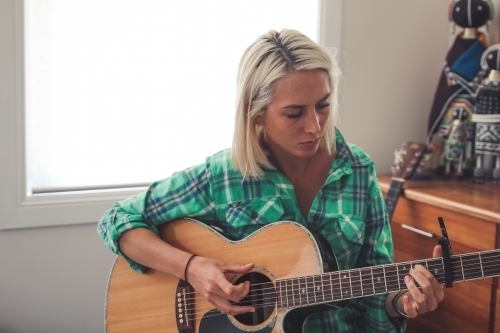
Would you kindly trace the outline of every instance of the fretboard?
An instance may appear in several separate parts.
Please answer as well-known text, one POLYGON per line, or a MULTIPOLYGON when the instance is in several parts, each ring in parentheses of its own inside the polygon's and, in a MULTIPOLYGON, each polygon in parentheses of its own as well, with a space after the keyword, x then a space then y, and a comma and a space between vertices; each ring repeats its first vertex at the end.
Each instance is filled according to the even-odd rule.
POLYGON ((385 199, 385 203, 387 208, 389 219, 390 222, 391 220, 398 200, 401 194, 403 187, 404 183, 403 179, 396 178, 392 178, 389 190, 387 194, 385 199))
MULTIPOLYGON (((442 257, 422 260, 347 270, 321 274, 276 280, 277 301, 279 308, 292 308, 324 303, 393 292, 407 289, 403 279, 413 266, 419 264, 427 268, 435 277, 440 284, 444 284, 445 278, 442 257)), ((452 282, 458 282, 500 276, 500 250, 486 251, 452 256, 451 261, 453 275, 452 282)))

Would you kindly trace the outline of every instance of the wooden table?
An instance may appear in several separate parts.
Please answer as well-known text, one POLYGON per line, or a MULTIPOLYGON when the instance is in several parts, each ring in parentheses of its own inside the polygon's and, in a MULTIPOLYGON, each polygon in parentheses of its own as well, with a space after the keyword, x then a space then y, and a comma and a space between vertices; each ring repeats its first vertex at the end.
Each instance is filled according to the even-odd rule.
MULTIPOLYGON (((391 222, 395 251, 395 262, 401 262, 432 257, 432 250, 441 234, 437 218, 441 215, 444 219, 454 254, 458 254, 489 250, 500 247, 500 187, 490 183, 474 184, 468 181, 445 181, 436 179, 427 181, 406 181, 404 188, 404 192, 398 202, 391 222), (429 237, 402 227, 404 225, 419 229, 433 236, 429 237)), ((445 298, 440 304, 438 309, 409 321, 407 332, 412 333, 420 332, 439 333, 500 333, 500 295, 498 277, 453 284, 453 288, 445 290, 445 298)), ((378 177, 383 192, 387 193, 392 178, 388 175, 382 175, 378 177)))

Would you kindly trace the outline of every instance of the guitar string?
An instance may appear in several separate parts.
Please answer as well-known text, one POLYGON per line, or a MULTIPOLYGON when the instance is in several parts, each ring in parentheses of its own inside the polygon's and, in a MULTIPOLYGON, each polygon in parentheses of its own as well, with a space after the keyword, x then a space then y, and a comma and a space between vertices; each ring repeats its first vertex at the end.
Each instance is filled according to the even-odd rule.
MULTIPOLYGON (((301 303, 279 308, 285 310, 306 306, 312 304, 309 302, 301 303)), ((225 314, 219 312, 211 306, 209 308, 203 309, 200 307, 196 309, 200 311, 205 310, 213 310, 218 312, 211 315, 202 316, 206 318, 225 314)), ((276 301, 271 303, 265 304, 258 306, 253 306, 256 310, 261 308, 268 307, 273 307, 277 305, 276 301)), ((317 304, 334 302, 343 300, 341 298, 337 299, 333 298, 332 300, 326 300, 314 302, 313 304, 317 304)), ((386 290, 382 290, 374 294, 366 295, 367 296, 382 294, 387 294, 386 290)), ((348 299, 356 298, 360 297, 364 297, 364 295, 357 295, 359 296, 348 297, 348 299)), ((403 288, 400 290, 407 290, 407 288, 403 288)), ((195 309, 191 309, 191 315, 194 310, 195 309)), ((201 318, 202 317, 197 317, 194 319, 201 318)), ((242 305, 240 304, 234 304, 237 305, 242 305)), ((441 278, 444 280, 444 277, 441 278)))
MULTIPOLYGON (((362 282, 363 278, 367 278, 371 280, 373 269, 375 267, 364 267, 366 268, 355 269, 325 273, 304 276, 302 277, 296 277, 281 279, 277 280, 281 282, 292 281, 298 281, 294 284, 303 283, 315 283, 316 281, 308 281, 308 279, 320 278, 329 276, 331 280, 333 275, 340 275, 341 272, 345 274, 349 272, 354 272, 354 282, 360 281, 362 282), (370 271, 370 273, 365 275, 359 273, 365 271, 370 271), (306 280, 301 282, 297 280, 300 278, 306 280)), ((393 271, 385 271, 385 279, 401 277, 402 274, 398 274, 397 265, 422 263, 422 261, 418 260, 417 261, 395 264, 389 264, 382 267, 386 267, 397 268, 393 271)), ((462 266, 457 266, 453 267, 461 272, 461 267, 467 268, 467 267, 475 265, 480 265, 479 257, 474 259, 462 259, 462 266), (467 261, 475 261, 470 265, 466 265, 467 261)), ((428 264, 429 270, 433 270, 437 268, 444 269, 440 258, 428 259, 428 264), (436 265, 431 267, 430 265, 436 265)), ((351 278, 347 277, 333 277, 332 282, 337 283, 341 282, 342 279, 353 280, 352 273, 351 278)), ((186 295, 199 295, 194 298, 188 298, 187 300, 203 299, 204 297, 195 292, 191 292, 186 295)), ((263 291, 267 289, 251 288, 248 295, 251 296, 251 292, 255 290, 263 291)), ((252 284, 253 287, 271 283, 270 281, 268 282, 252 284)), ((384 271, 382 270, 375 274, 384 275, 384 271)), ((487 261, 492 258, 485 257, 487 258, 482 258, 483 261, 487 261)), ((489 268, 483 264, 483 270, 489 268)), ((376 267, 376 269, 383 269, 380 267, 376 267)), ((316 283, 322 283, 320 280, 316 283)), ((385 282, 376 282, 380 284, 385 282)), ((275 289, 272 286, 270 290, 275 289)), ((404 275, 408 275, 406 272, 404 275)), ((348 281, 344 283, 350 283, 348 281)))
MULTIPOLYGON (((306 301, 305 303, 294 304, 293 306, 282 307, 279 309, 291 309, 307 305, 311 305, 311 303, 306 301)), ((319 302, 315 301, 313 304, 329 303, 330 302, 343 300, 343 298, 336 299, 334 297, 332 300, 328 300, 322 299, 324 300, 319 302)), ((259 306, 255 306, 256 309, 267 307, 273 307, 277 305, 276 301, 271 303, 265 304, 259 306)), ((367 296, 382 294, 387 294, 386 290, 381 290, 374 294, 366 295, 367 296)), ((206 318, 225 314, 219 312, 214 314, 203 316, 206 318)), ((442 275, 437 277, 438 281, 441 280, 443 281, 439 283, 444 283, 444 275, 442 275)), ((360 295, 358 296, 350 296, 346 299, 350 299, 360 297, 364 297, 364 295, 360 295)), ((219 311, 211 306, 205 310, 212 310, 219 311)), ((407 290, 407 288, 402 288, 399 290, 407 290)), ((203 310, 205 309, 197 308, 197 310, 203 310)), ((495 274, 500 275, 500 271, 495 274)), ((332 298, 334 295, 332 291, 332 298)), ((240 304, 234 304, 237 305, 242 305, 240 304)), ((492 276, 487 276, 490 277, 492 276)))
MULTIPOLYGON (((292 293, 294 292, 300 291, 300 289, 311 289, 310 284, 315 282, 324 286, 324 281, 319 281, 321 277, 325 277, 330 274, 336 275, 340 272, 334 272, 330 273, 326 273, 325 275, 312 275, 303 277, 303 282, 297 281, 296 285, 292 285, 292 288, 287 291, 292 293), (306 277, 318 277, 318 281, 308 281, 306 277), (300 287, 300 284, 297 289, 297 286, 299 283, 306 284, 306 288, 300 287)), ((333 284, 327 281, 326 287, 338 284, 342 285, 342 279, 346 279, 345 284, 350 286, 345 288, 347 289, 354 288, 355 291, 358 292, 357 285, 353 285, 352 283, 359 283, 359 286, 362 287, 363 281, 361 277, 358 281, 358 276, 354 281, 351 277, 351 282, 348 282, 349 278, 342 278, 340 279, 336 277, 332 279, 333 284)), ((393 287, 397 285, 404 285, 404 282, 401 281, 401 274, 399 274, 399 282, 398 277, 396 270, 392 272, 386 272, 386 276, 385 280, 387 281, 387 287, 393 287), (390 284, 394 282, 395 281, 390 281, 396 279, 397 284, 390 284), (389 275, 387 273, 393 273, 389 275)), ((484 270, 493 267, 500 269, 500 267, 496 264, 492 266, 488 266, 483 264, 482 272, 481 270, 479 262, 476 262, 471 265, 463 265, 464 268, 466 268, 473 265, 477 270, 477 274, 481 271, 481 274, 476 277, 479 278, 484 274, 484 270)), ((255 295, 251 292, 254 291, 259 290, 259 292, 266 291, 270 290, 272 293, 276 292, 274 286, 270 287, 272 288, 251 289, 248 295, 249 296, 255 295)), ((189 293, 190 294, 194 294, 199 296, 192 298, 191 297, 186 300, 191 301, 198 299, 205 299, 196 292, 189 293)), ((454 267, 454 273, 458 273, 456 277, 462 275, 462 271, 461 267, 454 267)), ((371 274, 362 276, 363 277, 367 277, 370 279, 364 281, 369 281, 368 284, 370 285, 372 284, 371 279, 371 274)), ((442 268, 442 264, 438 264, 435 266, 430 266, 430 271, 434 268, 442 268)), ((485 263, 489 263, 489 264, 493 263, 490 258, 484 258, 485 263)), ((385 288, 386 282, 381 280, 378 284, 385 288)), ((496 274, 500 272, 487 272, 487 277, 492 274, 496 274)), ((476 261, 479 259, 474 259, 472 260, 476 261)), ((291 278, 287 280, 291 280, 295 278, 291 278)), ((270 280, 268 283, 266 284, 271 284, 270 280)), ((255 286, 259 284, 255 284, 251 286, 255 286)), ((301 293, 296 293, 298 296, 301 293)), ((314 291, 308 291, 310 293, 314 291)), ((437 277, 440 278, 439 274, 437 277)), ((473 276, 472 278, 477 278, 473 276)), ((279 281, 284 281, 283 279, 279 281)), ((264 283, 259 285, 264 285, 264 283)), ((373 287, 369 289, 373 289, 373 287)), ((367 288, 363 288, 363 290, 367 288)))
MULTIPOLYGON (((298 306, 301 306, 311 304, 315 304, 335 301, 339 301, 345 299, 349 299, 359 297, 364 297, 364 288, 356 289, 356 292, 362 291, 360 295, 354 296, 342 297, 341 291, 343 288, 331 288, 332 300, 325 300, 324 292, 325 288, 324 287, 322 292, 323 296, 316 296, 315 292, 309 292, 304 303, 301 301, 305 294, 296 294, 298 297, 300 302, 298 306), (314 302, 308 302, 308 297, 314 298, 314 302), (335 298, 335 290, 338 290, 336 294, 340 296, 340 298, 335 298), (323 297, 323 301, 318 301, 315 299, 323 297)), ((382 290, 378 290, 375 294, 370 292, 367 296, 379 294, 383 294, 388 293, 389 286, 390 288, 398 286, 397 290, 407 290, 407 288, 403 288, 399 289, 401 284, 400 283, 394 284, 387 284, 387 290, 385 287, 386 284, 383 282, 379 283, 384 285, 382 290)), ((269 303, 263 303, 258 306, 254 306, 256 309, 271 306, 275 306, 278 301, 274 301, 269 303)), ((444 284, 444 274, 436 277, 439 282, 444 284), (439 280, 443 280, 442 282, 439 280)), ((274 288, 270 288, 274 291, 266 294, 280 294, 274 288)), ((277 296, 268 299, 266 298, 262 299, 262 301, 266 300, 276 300, 277 296)), ((347 287, 343 289, 349 289, 356 288, 356 286, 352 286, 350 283, 350 287, 347 287)), ((289 308, 298 307, 295 303, 292 307, 287 306, 282 308, 289 308)), ((240 303, 234 303, 234 305, 243 305, 247 303, 242 302, 240 303)), ((378 287, 372 286, 370 290, 376 289, 378 287)), ((461 271, 460 267, 456 267, 459 273, 461 271)), ((495 275, 500 275, 500 271, 495 273, 495 275)), ((495 267, 499 269, 498 265, 488 267, 495 267)), ((205 309, 214 309, 211 305, 210 307, 205 309)), ((291 291, 296 291, 303 288, 299 288, 291 291)), ((435 267, 442 267, 442 265, 438 265, 435 267)), ((201 308, 196 309, 199 310, 206 310, 201 308)), ((473 265, 480 265, 477 263, 473 265)), ((493 277, 488 275, 487 277, 493 277)), ((492 259, 490 258, 484 258, 487 259, 492 259)), ((336 271, 332 273, 337 273, 336 271)), ((404 287, 406 285, 403 283, 404 287)), ((479 278, 480 276, 476 276, 479 278)), ((362 287, 360 283, 360 287, 362 287)), ((329 285, 332 286, 332 284, 329 285)))
MULTIPOLYGON (((299 305, 295 305, 291 307, 282 307, 282 309, 289 309, 306 305, 310 305, 310 303, 307 303, 307 302, 303 304, 301 302, 299 305)), ((255 307, 257 309, 262 307, 271 306, 274 308, 274 306, 277 304, 274 302, 263 306, 259 306, 255 307)), ((323 303, 327 303, 335 300, 325 300, 322 302, 316 302, 315 304, 323 303)), ((221 315, 223 314, 219 312, 219 313, 211 315, 206 316, 204 317, 209 317, 217 315, 221 315)), ((381 291, 376 294, 385 294, 388 293, 384 290, 381 291)), ((361 295, 353 297, 349 297, 349 299, 357 297, 364 297, 361 295)), ((215 310, 212 306, 211 306, 212 307, 206 309, 215 310)), ((400 289, 403 290, 407 290, 405 287, 404 289, 400 289)), ((203 310, 200 308, 196 309, 199 310, 203 310)), ((339 299, 337 300, 341 300, 343 299, 339 299)), ((375 294, 371 294, 374 295, 376 295, 375 294)))

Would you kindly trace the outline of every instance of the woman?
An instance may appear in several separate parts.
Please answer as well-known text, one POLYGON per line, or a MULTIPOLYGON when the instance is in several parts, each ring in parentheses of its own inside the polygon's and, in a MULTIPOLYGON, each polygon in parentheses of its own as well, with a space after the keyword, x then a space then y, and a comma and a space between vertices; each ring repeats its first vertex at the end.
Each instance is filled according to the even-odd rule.
MULTIPOLYGON (((386 264, 392 261, 393 249, 387 213, 371 159, 359 148, 346 142, 336 128, 339 69, 327 51, 295 30, 270 31, 259 37, 245 52, 239 64, 235 130, 232 148, 208 157, 205 163, 174 174, 169 178, 153 183, 147 191, 124 201, 115 203, 99 223, 98 232, 110 249, 126 258, 134 270, 141 271, 148 267, 185 279, 202 295, 223 313, 238 314, 255 311, 254 307, 236 305, 249 291, 249 282, 233 285, 225 279, 224 272, 245 273, 252 269, 253 264, 241 265, 193 255, 172 247, 157 236, 159 225, 183 217, 192 217, 215 228, 229 239, 241 239, 267 224, 282 220, 295 221, 324 236, 335 253, 340 269, 386 264)), ((419 290, 409 275, 406 283, 409 291, 404 294, 379 295, 350 300, 343 308, 326 311, 309 316, 304 327, 304 332, 394 332, 403 330, 405 317, 413 317, 434 309, 444 296, 442 288, 428 271, 420 266, 409 273, 420 286, 419 290)))

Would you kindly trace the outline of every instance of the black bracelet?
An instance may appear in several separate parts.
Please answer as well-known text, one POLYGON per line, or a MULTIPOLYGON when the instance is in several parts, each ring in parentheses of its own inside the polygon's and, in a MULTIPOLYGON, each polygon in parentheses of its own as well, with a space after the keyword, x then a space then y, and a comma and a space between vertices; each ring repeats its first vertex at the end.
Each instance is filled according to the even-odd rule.
POLYGON ((397 305, 398 300, 405 294, 406 294, 406 291, 400 291, 394 296, 391 302, 393 309, 401 316, 408 318, 410 318, 405 312, 400 310, 397 305))
POLYGON ((185 267, 184 275, 184 279, 187 283, 188 282, 187 279, 187 269, 189 264, 194 257, 198 255, 194 254, 188 259, 188 260, 185 267))

